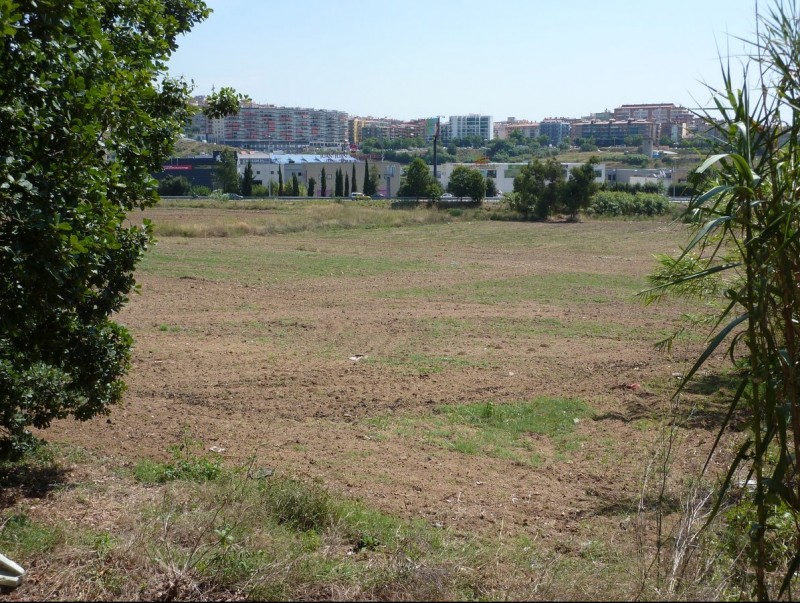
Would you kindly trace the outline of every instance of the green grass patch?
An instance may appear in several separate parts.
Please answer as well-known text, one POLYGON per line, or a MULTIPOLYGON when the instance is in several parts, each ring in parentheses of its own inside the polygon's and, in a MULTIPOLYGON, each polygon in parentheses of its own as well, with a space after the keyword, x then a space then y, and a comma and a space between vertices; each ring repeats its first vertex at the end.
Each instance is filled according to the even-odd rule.
POLYGON ((254 283, 329 277, 336 278, 350 277, 356 278, 400 271, 433 270, 435 265, 424 262, 377 257, 337 254, 301 250, 289 251, 276 251, 244 245, 233 245, 211 249, 188 248, 174 245, 168 246, 157 246, 145 255, 141 264, 141 271, 159 276, 192 278, 223 282, 254 283))
POLYGON ((658 340, 670 334, 667 329, 654 330, 648 327, 632 327, 621 322, 574 319, 567 320, 549 317, 519 318, 499 317, 484 318, 479 321, 457 318, 429 318, 415 320, 416 329, 432 339, 447 339, 459 337, 465 334, 487 336, 500 335, 514 339, 527 339, 540 336, 597 338, 610 339, 635 339, 658 340))
POLYGON ((201 452, 202 446, 199 441, 193 440, 186 434, 181 443, 169 447, 172 459, 166 462, 160 462, 149 459, 142 459, 134 465, 133 473, 136 480, 146 484, 158 484, 177 480, 196 481, 200 482, 214 480, 221 476, 223 469, 220 456, 216 454, 209 455, 201 452))
POLYGON ((57 525, 50 525, 34 521, 23 513, 18 513, 2 519, 2 530, 0 530, 0 550, 7 556, 18 559, 27 558, 33 555, 48 553, 64 540, 64 533, 61 527, 57 525))
POLYGON ((625 301, 634 302, 633 296, 645 286, 645 279, 638 279, 625 275, 606 275, 591 273, 565 273, 533 275, 503 279, 493 279, 440 287, 411 288, 382 292, 378 296, 398 299, 421 298, 430 301, 458 301, 484 304, 515 303, 530 301, 542 302, 560 306, 588 303, 607 303, 625 301))
POLYGON ((476 361, 461 357, 447 356, 437 356, 411 352, 407 352, 389 356, 372 356, 364 360, 367 362, 383 364, 394 368, 404 374, 423 375, 437 374, 449 370, 456 370, 468 367, 488 368, 489 364, 484 361, 476 361))
POLYGON ((591 416, 592 410, 583 400, 541 397, 533 400, 498 404, 492 401, 461 405, 445 405, 437 408, 433 415, 406 417, 396 419, 384 417, 372 418, 367 422, 375 436, 392 432, 399 438, 418 437, 443 449, 469 455, 506 459, 521 465, 538 466, 548 458, 558 462, 565 460, 580 445, 581 437, 576 431, 576 421, 591 416), (546 438, 549 442, 543 446, 538 437, 546 438))

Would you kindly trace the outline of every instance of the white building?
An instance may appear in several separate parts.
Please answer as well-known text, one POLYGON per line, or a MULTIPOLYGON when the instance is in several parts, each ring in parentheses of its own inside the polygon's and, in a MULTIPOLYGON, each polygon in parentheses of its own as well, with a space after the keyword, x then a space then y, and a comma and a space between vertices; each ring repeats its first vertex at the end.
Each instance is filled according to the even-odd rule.
POLYGON ((469 114, 470 115, 450 116, 448 126, 444 131, 447 137, 446 140, 451 140, 464 138, 468 136, 478 136, 487 141, 494 139, 493 117, 487 115, 469 114))

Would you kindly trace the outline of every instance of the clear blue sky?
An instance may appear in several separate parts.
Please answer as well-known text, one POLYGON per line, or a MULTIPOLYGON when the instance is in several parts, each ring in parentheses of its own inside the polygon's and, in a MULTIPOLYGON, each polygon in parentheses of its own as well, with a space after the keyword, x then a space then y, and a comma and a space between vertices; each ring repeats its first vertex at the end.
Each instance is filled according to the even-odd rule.
MULTIPOLYGON (((719 56, 741 56, 744 46, 736 37, 752 38, 755 31, 755 0, 359 0, 208 0, 212 15, 183 38, 169 65, 170 74, 194 81, 196 94, 208 94, 212 87, 232 86, 260 103, 339 110, 356 115, 405 119, 473 113, 492 115, 497 121, 509 118, 539 120, 548 117, 577 117, 631 103, 672 102, 693 108, 708 102, 709 94, 704 84, 719 85, 719 56)), ((763 13, 771 3, 760 0, 759 8, 763 13)))

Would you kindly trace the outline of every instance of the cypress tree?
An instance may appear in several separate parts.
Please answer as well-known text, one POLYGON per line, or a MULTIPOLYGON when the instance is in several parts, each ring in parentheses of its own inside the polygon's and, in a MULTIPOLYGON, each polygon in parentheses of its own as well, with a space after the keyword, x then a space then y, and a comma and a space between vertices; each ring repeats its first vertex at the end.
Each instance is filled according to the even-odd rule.
POLYGON ((279 163, 278 168, 278 174, 279 178, 278 183, 278 196, 283 196, 284 194, 283 180, 281 167, 279 163))
POLYGON ((253 184, 254 179, 252 165, 250 161, 248 161, 245 168, 243 177, 241 183, 241 187, 240 194, 246 197, 252 196, 253 184))
POLYGON ((352 188, 352 192, 358 192, 356 170, 355 163, 353 163, 352 168, 352 175, 351 180, 352 188))
POLYGON ((297 176, 297 174, 293 174, 292 177, 292 196, 297 197, 298 197, 300 192, 299 187, 299 182, 297 176))
POLYGON ((327 179, 325 167, 323 166, 321 171, 320 194, 321 197, 327 197, 327 179))
POLYGON ((344 189, 343 196, 345 197, 349 197, 350 193, 350 182, 349 175, 345 173, 344 178, 344 189))
POLYGON ((371 184, 369 174, 369 166, 368 159, 365 159, 365 164, 363 184, 362 190, 365 195, 371 195, 375 193, 371 189, 371 184))

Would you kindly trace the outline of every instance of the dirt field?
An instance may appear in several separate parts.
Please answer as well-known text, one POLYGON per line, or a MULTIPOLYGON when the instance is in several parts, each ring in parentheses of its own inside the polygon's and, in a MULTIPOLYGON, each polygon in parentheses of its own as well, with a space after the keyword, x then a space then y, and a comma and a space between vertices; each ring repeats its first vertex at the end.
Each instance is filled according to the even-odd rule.
MULTIPOLYGON (((674 305, 646 307, 632 297, 654 266, 653 253, 674 252, 686 238, 682 228, 661 221, 548 224, 485 221, 412 227, 324 231, 271 236, 200 238, 162 237, 137 276, 142 289, 118 318, 132 330, 136 344, 126 401, 107 416, 83 424, 63 420, 47 431, 45 438, 128 459, 166 457, 168 445, 179 442, 185 430, 233 464, 254 456, 257 464, 288 474, 319 478, 328 488, 403 517, 418 517, 462 531, 528 536, 566 555, 580 555, 592 537, 631 543, 628 519, 640 499, 642 477, 676 377, 696 353, 697 341, 665 355, 653 347, 676 324, 681 308, 674 305), (511 454, 459 450, 456 433, 442 424, 445 405, 486 404, 497 406, 544 397, 584 401, 588 411, 568 417, 563 440, 529 432, 511 454)), ((687 471, 704 460, 712 433, 704 423, 687 428, 677 467, 687 471)), ((218 210, 150 210, 157 224, 217 220, 218 210)), ((255 213, 245 211, 225 219, 252 220, 255 213)))

